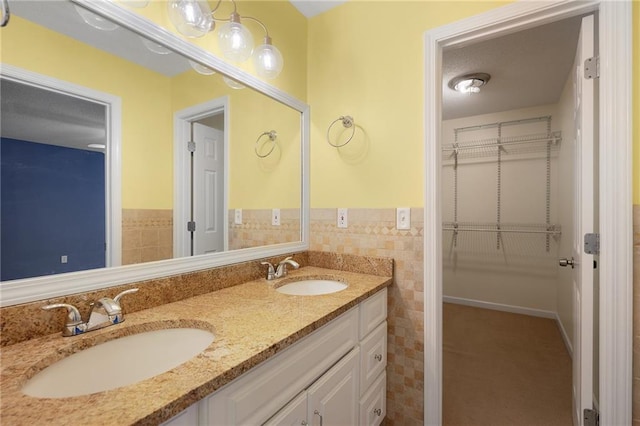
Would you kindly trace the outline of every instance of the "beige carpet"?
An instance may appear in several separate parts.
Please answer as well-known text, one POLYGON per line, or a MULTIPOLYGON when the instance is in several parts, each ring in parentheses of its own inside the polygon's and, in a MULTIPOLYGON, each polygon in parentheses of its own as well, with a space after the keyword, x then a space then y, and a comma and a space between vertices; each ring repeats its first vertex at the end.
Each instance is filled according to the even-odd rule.
POLYGON ((443 309, 443 423, 447 426, 470 425, 545 425, 572 425, 571 387, 572 365, 555 320, 445 303, 443 309))

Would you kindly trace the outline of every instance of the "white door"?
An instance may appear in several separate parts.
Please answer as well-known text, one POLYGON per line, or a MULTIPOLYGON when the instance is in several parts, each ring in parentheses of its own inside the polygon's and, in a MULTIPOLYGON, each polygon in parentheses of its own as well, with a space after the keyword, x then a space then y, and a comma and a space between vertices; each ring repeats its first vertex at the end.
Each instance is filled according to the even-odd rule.
POLYGON ((333 367, 308 389, 308 409, 307 413, 311 426, 334 426, 355 425, 359 423, 359 412, 358 408, 359 396, 359 349, 355 348, 333 367))
POLYGON ((193 238, 193 255, 196 255, 224 251, 224 217, 223 213, 224 203, 224 132, 198 123, 193 123, 193 135, 196 147, 193 158, 193 219, 196 223, 193 238))
POLYGON ((575 143, 575 177, 574 238, 572 252, 575 267, 573 272, 574 316, 573 401, 574 411, 574 422, 579 425, 584 425, 584 409, 593 409, 593 326, 594 274, 593 255, 584 254, 584 234, 594 232, 594 137, 595 129, 594 122, 596 118, 594 111, 594 80, 585 78, 584 71, 584 61, 594 56, 594 16, 588 16, 583 18, 576 56, 575 83, 575 143))

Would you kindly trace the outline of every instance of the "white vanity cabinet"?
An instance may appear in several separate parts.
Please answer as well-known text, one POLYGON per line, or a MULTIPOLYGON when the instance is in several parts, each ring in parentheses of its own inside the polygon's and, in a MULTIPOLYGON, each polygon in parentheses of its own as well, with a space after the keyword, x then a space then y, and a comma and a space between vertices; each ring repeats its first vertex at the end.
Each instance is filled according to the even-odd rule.
POLYGON ((386 414, 386 323, 387 289, 385 288, 314 332, 254 368, 165 423, 166 426, 181 426, 186 421, 202 426, 263 425, 379 425, 386 414), (197 424, 193 416, 193 408, 197 407, 197 424))

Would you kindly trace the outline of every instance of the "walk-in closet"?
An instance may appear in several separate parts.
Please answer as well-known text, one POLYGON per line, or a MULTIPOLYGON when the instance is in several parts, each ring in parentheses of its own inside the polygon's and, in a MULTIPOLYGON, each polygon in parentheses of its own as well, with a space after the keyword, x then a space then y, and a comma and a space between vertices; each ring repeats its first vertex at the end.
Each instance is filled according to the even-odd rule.
POLYGON ((580 87, 575 85, 579 69, 576 55, 582 19, 577 17, 443 52, 443 111, 441 151, 442 242, 443 278, 443 421, 445 425, 572 425, 572 390, 575 298, 570 260, 576 205, 576 117, 580 108, 580 87), (456 88, 467 78, 466 93, 457 93, 456 88), (562 266, 559 258, 568 257, 562 266))

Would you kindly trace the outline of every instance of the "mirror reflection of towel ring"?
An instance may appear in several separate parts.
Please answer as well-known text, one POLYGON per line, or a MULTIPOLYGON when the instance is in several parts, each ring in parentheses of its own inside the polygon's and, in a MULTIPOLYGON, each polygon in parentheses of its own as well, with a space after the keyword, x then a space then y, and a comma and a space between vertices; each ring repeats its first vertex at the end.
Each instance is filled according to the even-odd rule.
POLYGON ((263 132, 256 140, 254 149, 257 156, 261 158, 264 158, 268 156, 272 153, 275 148, 276 144, 277 132, 274 130, 270 130, 272 131, 263 132), (268 136, 268 137, 271 142, 271 147, 269 151, 265 154, 260 154, 258 149, 259 143, 263 136, 268 136))
POLYGON ((0 27, 4 27, 8 24, 10 17, 11 16, 9 7, 8 0, 0 0, 0 9, 1 13, 0 18, 0 27))
POLYGON ((353 117, 349 116, 341 116, 332 122, 329 126, 327 133, 327 142, 332 146, 338 148, 342 147, 348 144, 353 138, 355 134, 355 128, 354 121, 353 117), (331 142, 330 135, 331 128, 339 121, 341 121, 344 128, 351 128, 352 132, 348 139, 344 143, 340 144, 335 144, 331 142))

